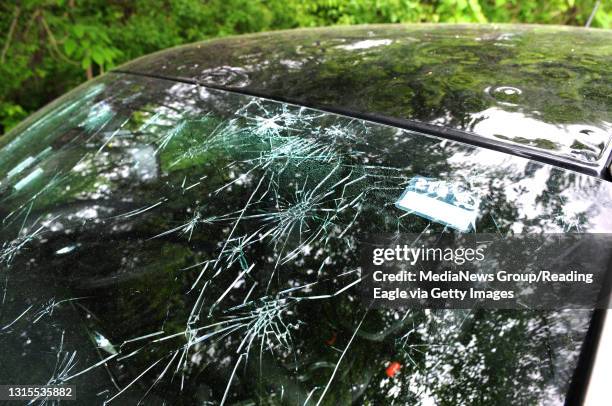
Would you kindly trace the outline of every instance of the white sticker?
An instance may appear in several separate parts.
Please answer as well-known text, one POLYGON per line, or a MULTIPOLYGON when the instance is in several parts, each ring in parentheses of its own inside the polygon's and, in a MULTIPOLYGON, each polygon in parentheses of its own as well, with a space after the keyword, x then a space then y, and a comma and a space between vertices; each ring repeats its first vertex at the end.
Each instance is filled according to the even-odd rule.
POLYGON ((427 219, 453 228, 466 233, 475 227, 480 200, 478 194, 469 190, 464 184, 423 177, 411 178, 407 187, 395 204, 400 209, 410 212, 427 219))

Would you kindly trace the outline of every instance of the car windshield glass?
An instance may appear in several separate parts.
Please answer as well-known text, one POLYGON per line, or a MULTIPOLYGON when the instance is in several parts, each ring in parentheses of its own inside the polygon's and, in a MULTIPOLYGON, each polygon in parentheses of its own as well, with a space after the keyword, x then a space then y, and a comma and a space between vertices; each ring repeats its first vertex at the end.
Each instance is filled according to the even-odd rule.
POLYGON ((133 72, 149 73, 192 80, 204 85, 220 86, 306 105, 369 115, 383 120, 387 118, 421 122, 469 132, 490 141, 503 143, 579 163, 585 168, 603 168, 612 149, 610 115, 612 81, 608 67, 612 64, 610 45, 612 38, 610 30, 589 30, 573 27, 513 25, 457 25, 458 24, 354 26, 297 30, 218 39, 185 46, 139 59, 121 68, 133 72))
POLYGON ((459 233, 473 222, 477 231, 503 236, 515 233, 611 232, 612 188, 601 180, 517 157, 374 123, 254 97, 170 81, 125 74, 108 74, 62 98, 0 140, 0 358, 2 383, 26 382, 77 385, 80 401, 130 403, 145 398, 147 404, 379 404, 392 400, 402 404, 476 404, 523 404, 563 402, 593 312, 586 310, 429 310, 370 308, 359 297, 360 275, 359 246, 364 233, 459 233), (405 191, 415 191, 429 179, 461 183, 479 199, 463 199, 458 207, 467 215, 460 224, 436 214, 418 213, 395 205, 405 191))

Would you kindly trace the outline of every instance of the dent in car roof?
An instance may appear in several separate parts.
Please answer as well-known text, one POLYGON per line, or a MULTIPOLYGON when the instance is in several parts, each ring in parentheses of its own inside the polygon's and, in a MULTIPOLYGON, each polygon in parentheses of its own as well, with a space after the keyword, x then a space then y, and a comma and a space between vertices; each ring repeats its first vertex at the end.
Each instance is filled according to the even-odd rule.
POLYGON ((543 153, 601 173, 610 153, 612 90, 612 31, 556 27, 510 25, 488 26, 449 25, 383 25, 297 30, 236 37, 193 44, 150 55, 123 66, 119 70, 181 79, 321 108, 336 108, 346 112, 372 114, 390 118, 410 120, 472 133, 483 139, 543 153))

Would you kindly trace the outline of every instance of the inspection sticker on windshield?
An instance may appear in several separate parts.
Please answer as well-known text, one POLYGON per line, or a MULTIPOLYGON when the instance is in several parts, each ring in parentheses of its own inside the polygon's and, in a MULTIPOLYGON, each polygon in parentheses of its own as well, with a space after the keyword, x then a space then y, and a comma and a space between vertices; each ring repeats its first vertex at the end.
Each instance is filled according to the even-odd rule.
POLYGON ((453 228, 465 232, 475 229, 475 225, 480 201, 478 194, 469 190, 464 183, 446 181, 418 176, 411 179, 406 188, 395 205, 399 208, 427 219, 453 228))

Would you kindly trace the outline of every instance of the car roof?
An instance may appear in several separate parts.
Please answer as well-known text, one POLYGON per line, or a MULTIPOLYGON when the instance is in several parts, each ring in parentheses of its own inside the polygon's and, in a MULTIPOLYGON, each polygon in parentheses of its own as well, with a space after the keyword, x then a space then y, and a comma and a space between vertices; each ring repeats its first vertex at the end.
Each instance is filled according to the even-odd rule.
POLYGON ((531 158, 593 175, 604 175, 611 151, 612 62, 612 31, 553 26, 521 25, 436 25, 422 24, 360 26, 291 30, 217 39, 174 48, 146 56, 119 67, 116 71, 168 78, 298 104, 420 131, 531 158))

